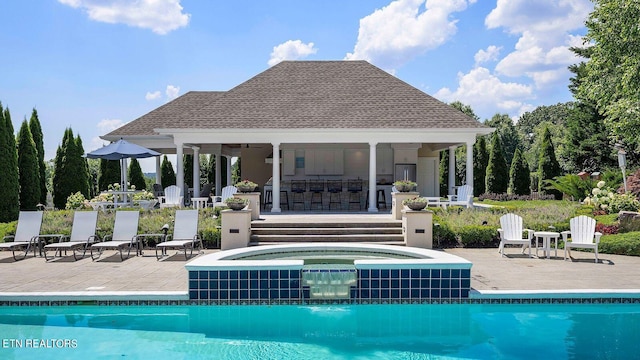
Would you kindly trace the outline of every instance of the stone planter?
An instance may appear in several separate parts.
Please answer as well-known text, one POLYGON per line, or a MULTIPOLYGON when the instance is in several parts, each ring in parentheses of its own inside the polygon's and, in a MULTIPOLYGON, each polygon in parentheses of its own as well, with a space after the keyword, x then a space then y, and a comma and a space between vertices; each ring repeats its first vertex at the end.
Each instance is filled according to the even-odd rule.
POLYGON ((402 220, 402 211, 404 208, 403 201, 407 199, 411 199, 419 196, 419 192, 396 192, 391 194, 392 196, 392 218, 396 220, 402 220))
POLYGON ((244 209, 249 204, 241 203, 237 203, 233 202, 226 205, 232 210, 237 211, 244 209))
POLYGON ((248 207, 251 211, 251 220, 255 220, 259 219, 260 215, 260 192, 251 192, 249 193, 235 193, 234 196, 236 198, 246 199, 248 203, 248 207))
POLYGON ((407 206, 410 209, 416 211, 422 210, 426 208, 427 204, 427 202, 409 202, 403 205, 407 206))

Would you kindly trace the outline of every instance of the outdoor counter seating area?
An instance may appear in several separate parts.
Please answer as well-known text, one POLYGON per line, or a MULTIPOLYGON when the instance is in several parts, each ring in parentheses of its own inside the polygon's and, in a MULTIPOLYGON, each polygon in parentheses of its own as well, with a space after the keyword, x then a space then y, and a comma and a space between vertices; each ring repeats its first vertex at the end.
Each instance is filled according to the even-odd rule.
MULTIPOLYGON (((368 181, 360 179, 306 179, 304 180, 285 180, 280 182, 280 207, 284 210, 298 211, 311 210, 365 210, 369 207, 368 189, 369 191, 368 181)), ((392 184, 377 184, 375 206, 379 209, 391 209, 391 198, 392 184)), ((265 184, 262 193, 262 207, 264 211, 273 205, 273 184, 265 184)))

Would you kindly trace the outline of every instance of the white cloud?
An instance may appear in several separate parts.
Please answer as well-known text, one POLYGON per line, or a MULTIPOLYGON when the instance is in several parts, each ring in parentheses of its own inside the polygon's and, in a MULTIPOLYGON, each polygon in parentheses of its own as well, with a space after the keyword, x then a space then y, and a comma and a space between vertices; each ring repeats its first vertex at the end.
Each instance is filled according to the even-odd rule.
POLYGON ((172 100, 178 97, 179 91, 180 91, 180 87, 179 86, 167 85, 165 92, 166 96, 167 96, 168 100, 172 100))
POLYGON ((591 0, 498 0, 496 7, 485 19, 485 25, 489 28, 504 28, 508 33, 520 35, 514 50, 502 59, 496 66, 496 74, 514 77, 526 76, 532 79, 538 88, 542 88, 557 84, 568 79, 569 75, 567 67, 580 61, 568 48, 572 46, 581 45, 580 36, 569 33, 583 27, 586 19, 593 6, 591 0))
MULTIPOLYGON (((98 129, 100 134, 106 134, 126 124, 121 120, 117 119, 104 119, 100 121, 96 126, 98 129)), ((109 142, 102 139, 96 136, 91 139, 89 146, 89 152, 102 147, 109 144, 109 142)))
POLYGON ((57 0, 61 3, 75 8, 79 8, 85 11, 92 20, 113 24, 120 23, 139 28, 150 29, 155 33, 163 35, 179 28, 188 25, 190 18, 190 14, 186 14, 182 12, 183 8, 180 4, 180 0, 140 0, 134 1, 112 0, 57 0))
POLYGON ((103 133, 107 133, 112 131, 124 125, 125 124, 122 120, 116 119, 103 119, 105 120, 102 120, 97 124, 97 128, 103 133))
POLYGON ((474 55, 474 59, 477 65, 491 61, 497 60, 502 49, 502 47, 498 47, 494 45, 490 45, 486 50, 481 49, 474 55))
POLYGON ((531 86, 526 85, 513 82, 503 82, 497 77, 491 74, 489 70, 483 67, 476 67, 466 74, 458 73, 458 88, 452 91, 448 88, 442 88, 434 95, 439 99, 448 103, 455 101, 460 101, 471 106, 478 115, 490 117, 497 112, 505 112, 512 115, 520 112, 522 108, 531 107, 531 105, 526 103, 527 100, 533 98, 531 86))
POLYGON ((161 93, 160 91, 157 91, 153 92, 147 92, 145 96, 145 99, 149 101, 156 100, 160 98, 161 97, 161 93))
POLYGON ((354 51, 346 55, 345 60, 367 60, 389 71, 393 70, 426 51, 434 49, 445 43, 457 33, 456 20, 451 18, 452 13, 465 10, 469 4, 475 3, 476 0, 397 0, 361 19, 357 42, 354 47, 354 51))
POLYGON ((284 60, 296 60, 300 59, 305 58, 310 55, 317 53, 317 48, 314 48, 314 43, 312 42, 305 44, 300 40, 289 40, 285 42, 274 47, 272 52, 271 52, 269 61, 267 65, 272 66, 284 60))

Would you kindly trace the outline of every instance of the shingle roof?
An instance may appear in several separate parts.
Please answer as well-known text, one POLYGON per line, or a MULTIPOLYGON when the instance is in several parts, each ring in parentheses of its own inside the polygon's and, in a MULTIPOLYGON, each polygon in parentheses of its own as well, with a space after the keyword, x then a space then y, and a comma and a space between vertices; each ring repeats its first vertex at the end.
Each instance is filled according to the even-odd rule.
POLYGON ((108 135, 132 135, 151 134, 149 124, 154 128, 236 128, 287 129, 324 128, 329 129, 386 128, 405 129, 485 128, 483 124, 365 61, 284 61, 226 92, 191 92, 151 112, 113 132, 108 135))

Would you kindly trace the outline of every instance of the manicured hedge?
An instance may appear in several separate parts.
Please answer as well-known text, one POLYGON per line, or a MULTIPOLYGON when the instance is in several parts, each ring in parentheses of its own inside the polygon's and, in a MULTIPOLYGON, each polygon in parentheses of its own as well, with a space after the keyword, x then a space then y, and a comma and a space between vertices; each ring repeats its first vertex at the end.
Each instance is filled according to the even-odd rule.
POLYGON ((598 249, 600 253, 624 255, 636 256, 640 256, 640 232, 628 232, 630 233, 607 235, 603 235, 600 241, 598 249))

